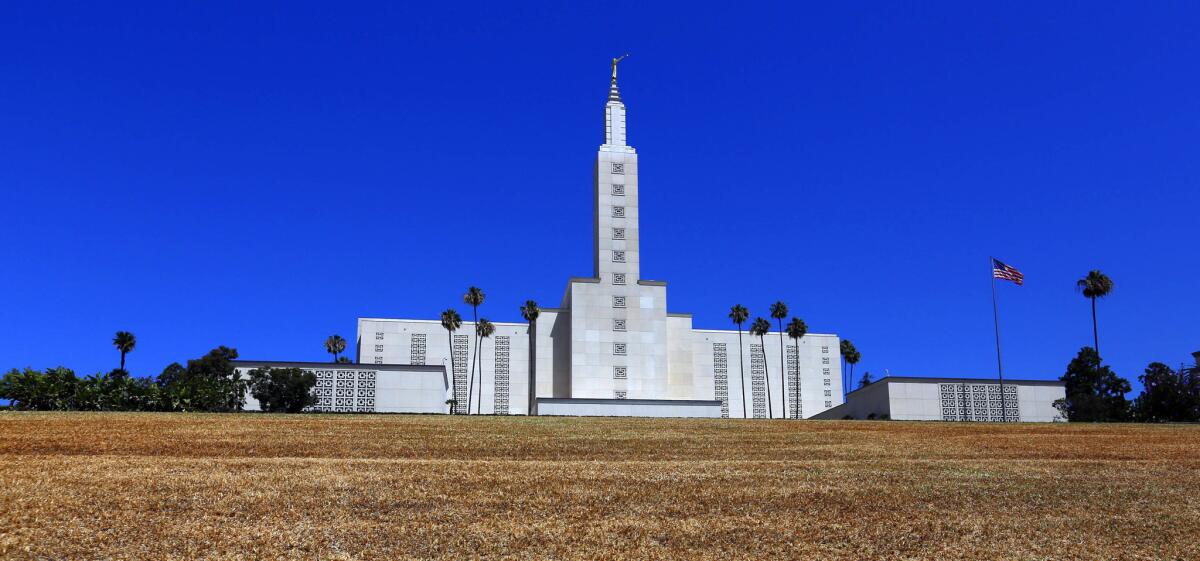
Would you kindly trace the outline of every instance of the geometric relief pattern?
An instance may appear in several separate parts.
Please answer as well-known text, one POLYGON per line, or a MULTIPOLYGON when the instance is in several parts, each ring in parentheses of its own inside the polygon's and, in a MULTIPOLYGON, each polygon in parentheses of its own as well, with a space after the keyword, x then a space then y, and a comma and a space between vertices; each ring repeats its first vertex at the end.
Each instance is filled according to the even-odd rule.
POLYGON ((763 346, 751 344, 751 372, 753 415, 754 418, 767 418, 766 392, 766 376, 765 357, 762 356, 763 352, 763 346))
POLYGON ((332 412, 375 412, 375 396, 377 373, 373 371, 335 370, 314 369, 309 371, 313 372, 317 378, 317 383, 313 390, 318 399, 316 404, 309 409, 313 411, 332 412))
POLYGON ((721 418, 729 418, 728 387, 728 363, 726 343, 713 343, 714 384, 715 388, 715 398, 721 402, 721 418))
POLYGON ((411 336, 410 353, 410 364, 415 365, 424 365, 426 358, 426 334, 414 334, 411 336))
POLYGON ((453 335, 452 349, 454 364, 453 381, 455 406, 453 413, 457 414, 466 412, 467 390, 467 354, 469 343, 469 335, 453 335))
POLYGON ((494 413, 498 415, 509 415, 510 377, 510 336, 497 336, 495 344, 494 397, 494 413))
POLYGON ((792 346, 787 348, 787 359, 789 382, 788 392, 789 410, 789 415, 794 419, 802 418, 802 404, 796 399, 798 395, 802 399, 802 387, 800 386, 799 365, 797 351, 796 347, 792 346))
POLYGON ((942 419, 946 421, 1009 422, 1017 422, 1020 418, 1016 386, 1008 385, 1003 386, 1003 399, 1001 399, 1001 385, 995 384, 942 383, 938 385, 942 412, 942 419))

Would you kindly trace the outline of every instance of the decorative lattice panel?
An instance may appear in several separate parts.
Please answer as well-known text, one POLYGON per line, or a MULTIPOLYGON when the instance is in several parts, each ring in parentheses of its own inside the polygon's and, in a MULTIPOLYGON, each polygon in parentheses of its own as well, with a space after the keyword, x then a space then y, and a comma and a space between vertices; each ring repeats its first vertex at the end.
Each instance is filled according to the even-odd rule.
POLYGON ((751 344, 751 373, 752 395, 752 409, 754 418, 767 418, 766 387, 766 371, 765 358, 763 355, 763 346, 751 344))
POLYGON ((948 383, 943 383, 938 385, 942 411, 942 418, 947 421, 1014 422, 1019 420, 1019 406, 1016 386, 1008 385, 1003 386, 1003 399, 1001 399, 1001 388, 998 384, 948 383))
POLYGON ((308 409, 313 411, 330 412, 375 412, 375 388, 377 372, 371 371, 317 369, 311 370, 318 379, 313 391, 317 398, 317 403, 308 409))
POLYGON ((510 379, 510 336, 497 336, 495 346, 494 405, 494 413, 498 415, 509 415, 510 379))
POLYGON ((467 405, 467 383, 469 337, 465 335, 454 335, 453 340, 453 351, 454 369, 453 376, 454 398, 456 402, 453 413, 465 413, 467 405))
POLYGON ((414 334, 411 336, 410 351, 410 364, 415 365, 424 365, 426 360, 426 334, 414 334))
POLYGON ((793 419, 802 418, 803 412, 801 401, 803 397, 802 393, 802 387, 800 383, 799 362, 797 348, 794 346, 789 346, 786 351, 786 356, 788 375, 788 394, 787 399, 789 403, 789 414, 793 419))
POLYGON ((721 414, 722 418, 729 418, 729 410, 728 393, 729 389, 728 380, 728 361, 726 343, 713 343, 713 354, 714 376, 715 398, 721 402, 721 414))

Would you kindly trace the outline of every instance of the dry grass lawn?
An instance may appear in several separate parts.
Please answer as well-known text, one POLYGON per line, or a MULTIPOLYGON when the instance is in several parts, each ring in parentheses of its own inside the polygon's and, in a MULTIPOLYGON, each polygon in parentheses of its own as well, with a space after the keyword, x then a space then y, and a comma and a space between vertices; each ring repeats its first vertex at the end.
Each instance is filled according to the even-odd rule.
POLYGON ((999 559, 1200 559, 1200 426, 1024 425, 876 422, 829 422, 384 416, 0 413, 0 559, 379 559, 416 558, 999 559))

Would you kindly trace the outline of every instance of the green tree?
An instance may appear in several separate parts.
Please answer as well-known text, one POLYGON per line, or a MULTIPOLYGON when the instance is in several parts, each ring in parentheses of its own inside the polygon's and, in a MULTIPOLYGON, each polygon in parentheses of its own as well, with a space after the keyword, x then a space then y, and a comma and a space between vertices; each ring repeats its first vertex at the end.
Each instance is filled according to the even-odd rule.
POLYGON ((168 365, 158 377, 158 381, 165 407, 170 410, 187 411, 234 411, 243 407, 239 395, 241 388, 236 376, 236 369, 232 362, 238 355, 236 349, 220 346, 200 358, 189 360, 185 368, 177 364, 168 365))
POLYGON ((469 379, 467 401, 467 414, 470 414, 471 408, 472 395, 476 366, 480 344, 480 338, 478 335, 478 329, 479 325, 477 310, 480 305, 485 301, 486 295, 481 288, 470 286, 467 290, 463 297, 464 303, 472 307, 474 332, 475 330, 477 334, 474 340, 470 375, 469 379))
POLYGON ((1131 390, 1127 380, 1118 376, 1106 365, 1102 365, 1099 356, 1093 348, 1084 346, 1069 364, 1066 371, 1060 380, 1064 382, 1066 397, 1056 402, 1055 406, 1063 412, 1070 422, 1100 422, 1125 421, 1129 419, 1129 404, 1124 395, 1131 390))
POLYGON ((782 418, 787 418, 786 366, 784 338, 784 329, 782 321, 788 314, 788 307, 783 301, 778 301, 770 306, 770 314, 772 318, 776 320, 779 328, 780 352, 781 378, 781 390, 782 418))
POLYGON ((1077 290, 1085 297, 1090 299, 1092 312, 1094 341, 1093 348, 1099 356, 1096 304, 1097 299, 1105 297, 1110 294, 1113 289, 1113 281, 1106 275, 1098 270, 1092 270, 1083 278, 1079 279, 1076 283, 1077 290))
POLYGON ((869 371, 864 373, 864 374, 859 381, 859 387, 860 389, 869 385, 874 382, 872 376, 869 371))
POLYGON ((1165 364, 1155 361, 1146 367, 1144 374, 1138 377, 1143 385, 1143 390, 1133 403, 1134 418, 1143 422, 1193 422, 1200 421, 1200 371, 1194 368, 1182 368, 1177 372, 1165 364))
POLYGON ((739 364, 744 418, 749 418, 745 395, 745 384, 742 333, 742 325, 749 317, 749 312, 745 307, 740 304, 736 304, 730 308, 729 318, 738 326, 739 354, 739 364))
POLYGON ((765 336, 769 331, 771 326, 769 320, 758 316, 751 325, 750 331, 751 335, 760 337, 760 352, 762 356, 764 367, 764 385, 766 389, 766 401, 768 412, 768 419, 773 418, 773 411, 769 380, 769 368, 767 362, 765 347, 765 336))
POLYGON ((525 304, 520 309, 521 315, 529 323, 528 334, 528 358, 527 362, 528 366, 528 415, 534 415, 536 402, 535 352, 536 340, 536 321, 540 314, 540 309, 537 303, 533 300, 527 300, 525 304))
POLYGON ((461 317, 455 309, 451 308, 442 312, 441 317, 441 324, 443 328, 447 330, 451 364, 450 383, 453 389, 453 398, 448 400, 451 407, 450 412, 453 414, 459 412, 457 408, 459 401, 458 388, 454 380, 455 371, 453 333, 462 326, 462 321, 461 317))
POLYGON ((316 384, 316 375, 299 368, 274 368, 266 367, 249 370, 249 387, 251 395, 258 401, 262 410, 266 412, 275 412, 298 413, 317 403, 318 397, 311 391, 316 384))
POLYGON ((787 334, 794 342, 797 360, 797 379, 793 389, 794 402, 796 405, 796 419, 801 418, 802 414, 800 398, 800 376, 799 367, 800 363, 799 358, 799 342, 807 333, 807 327, 804 321, 798 318, 793 317, 787 326, 787 334))
POLYGON ((325 340, 324 345, 327 352, 333 355, 335 363, 341 362, 338 359, 340 353, 344 352, 346 345, 346 340, 339 335, 335 334, 330 336, 325 340))
MULTIPOLYGON (((495 326, 485 318, 481 318, 476 326, 476 333, 477 337, 480 341, 491 337, 495 331, 495 326)), ((483 373, 484 368, 482 359, 479 360, 479 381, 476 387, 476 414, 482 414, 482 395, 483 373)), ((481 342, 478 352, 482 352, 482 344, 481 342)))
POLYGON ((120 353, 120 370, 124 371, 126 354, 133 351, 136 346, 136 336, 130 332, 124 331, 118 331, 115 335, 113 341, 113 345, 120 353))
POLYGON ((341 356, 336 359, 336 363, 341 364, 352 364, 353 362, 351 359, 345 356, 341 356))

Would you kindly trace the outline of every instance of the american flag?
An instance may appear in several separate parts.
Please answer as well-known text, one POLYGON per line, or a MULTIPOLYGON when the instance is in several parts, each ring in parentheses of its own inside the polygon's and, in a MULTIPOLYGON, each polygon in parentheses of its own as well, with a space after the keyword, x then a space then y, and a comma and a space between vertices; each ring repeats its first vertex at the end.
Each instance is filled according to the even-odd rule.
POLYGON ((992 260, 993 266, 993 277, 999 279, 1011 281, 1018 285, 1023 285, 1024 276, 1020 271, 993 258, 992 260))

